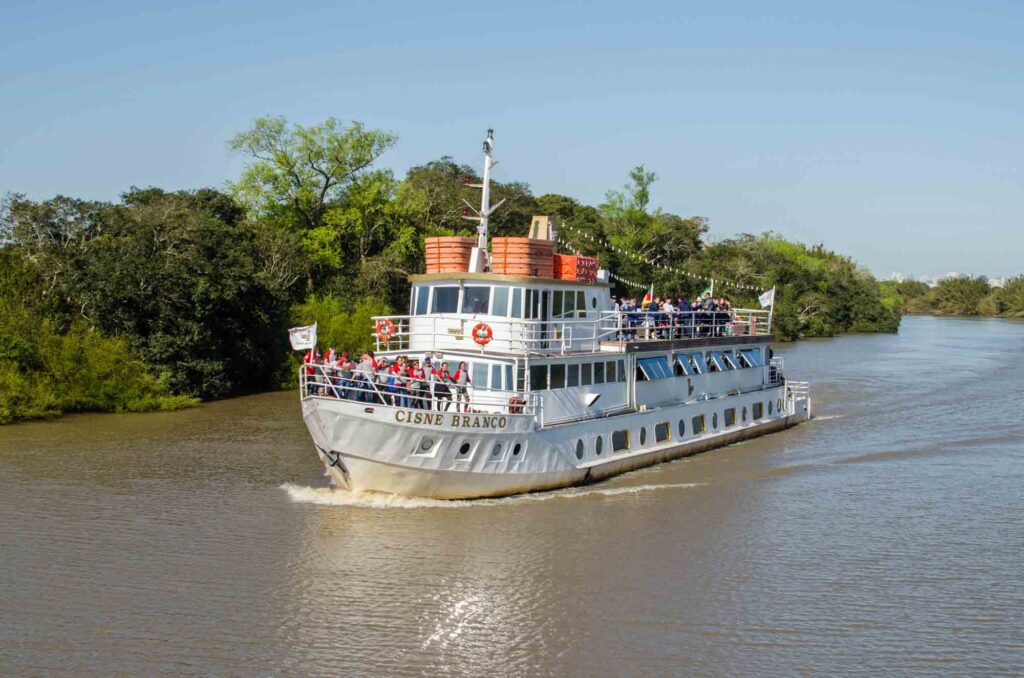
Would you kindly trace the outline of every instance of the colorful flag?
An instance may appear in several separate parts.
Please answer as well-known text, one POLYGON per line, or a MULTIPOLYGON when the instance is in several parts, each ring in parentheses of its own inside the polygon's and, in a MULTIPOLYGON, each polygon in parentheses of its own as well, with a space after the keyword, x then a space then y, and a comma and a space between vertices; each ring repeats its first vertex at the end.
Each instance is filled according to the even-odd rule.
POLYGON ((709 285, 700 293, 698 298, 703 299, 707 294, 714 295, 714 280, 712 279, 709 285))
POLYGON ((653 291, 654 287, 652 282, 649 290, 643 299, 641 304, 642 308, 645 308, 651 304, 653 300, 653 291))
POLYGON ((311 326, 299 327, 289 329, 289 337, 291 345, 294 350, 306 350, 315 348, 317 336, 317 323, 311 326))
POLYGON ((775 291, 774 287, 769 290, 762 293, 759 297, 759 302, 762 308, 768 307, 774 305, 775 291))

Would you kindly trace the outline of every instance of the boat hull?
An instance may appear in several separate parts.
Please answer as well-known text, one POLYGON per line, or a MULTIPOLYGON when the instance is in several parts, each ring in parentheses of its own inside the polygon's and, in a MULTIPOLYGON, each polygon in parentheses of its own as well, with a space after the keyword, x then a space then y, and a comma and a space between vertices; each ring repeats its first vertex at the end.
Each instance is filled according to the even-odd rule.
POLYGON ((493 497, 560 488, 597 481, 629 471, 681 458, 797 425, 810 417, 810 400, 794 398, 782 387, 744 394, 541 428, 528 415, 491 415, 427 412, 327 398, 310 397, 303 400, 303 415, 332 483, 347 489, 442 499, 493 497), (630 448, 622 451, 612 451, 611 432, 628 431, 630 448), (769 402, 783 404, 769 415, 755 420, 746 416, 758 401, 766 415, 769 402), (699 434, 689 430, 695 417, 704 416, 707 430, 699 434), (735 411, 735 424, 725 427, 725 410, 735 411), (656 430, 667 438, 658 442, 656 430))

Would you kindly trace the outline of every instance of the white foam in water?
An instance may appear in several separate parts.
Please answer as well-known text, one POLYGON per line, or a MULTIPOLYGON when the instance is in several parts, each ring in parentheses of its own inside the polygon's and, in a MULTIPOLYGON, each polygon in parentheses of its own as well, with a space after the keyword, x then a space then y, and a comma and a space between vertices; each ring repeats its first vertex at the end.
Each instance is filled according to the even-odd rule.
POLYGON ((286 483, 280 486, 293 502, 310 504, 384 509, 441 508, 452 508, 470 506, 495 506, 516 503, 557 499, 568 499, 596 495, 609 497, 644 493, 658 490, 690 488, 700 486, 705 483, 686 483, 616 487, 586 487, 516 495, 502 498, 463 500, 448 500, 407 497, 383 493, 367 492, 352 492, 340 489, 324 487, 317 488, 286 483))
POLYGON ((847 415, 843 414, 835 414, 831 415, 815 415, 810 421, 826 421, 838 419, 846 418, 847 415))

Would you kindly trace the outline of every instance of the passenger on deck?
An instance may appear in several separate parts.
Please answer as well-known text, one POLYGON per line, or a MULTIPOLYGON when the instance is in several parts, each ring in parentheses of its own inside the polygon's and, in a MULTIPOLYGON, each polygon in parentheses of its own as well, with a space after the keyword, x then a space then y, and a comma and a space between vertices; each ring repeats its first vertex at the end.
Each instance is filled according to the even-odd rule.
POLYGON ((454 386, 456 398, 456 407, 458 412, 469 412, 469 407, 470 399, 468 391, 468 386, 473 384, 469 376, 467 362, 461 361, 459 366, 453 377, 454 386))
POLYGON ((352 397, 351 390, 353 371, 355 366, 349 355, 349 351, 343 351, 336 361, 336 376, 335 383, 338 394, 341 398, 349 399, 352 397))
POLYGON ((423 409, 429 410, 433 410, 433 395, 436 379, 436 373, 430 356, 425 356, 423 363, 423 370, 425 382, 423 409))
POLYGON ((393 394, 388 390, 391 366, 387 358, 381 358, 377 363, 376 369, 373 378, 374 398, 379 404, 388 405, 394 404, 393 399, 393 394))
POLYGON ((449 366, 447 362, 442 362, 436 373, 436 378, 434 390, 438 411, 442 410, 442 402, 443 404, 443 411, 448 411, 451 405, 452 399, 452 395, 451 391, 453 382, 453 378, 449 370, 449 366))
POLYGON ((428 389, 425 372, 418 359, 413 359, 409 368, 408 379, 409 406, 415 409, 429 409, 428 389))
POLYGON ((360 360, 353 372, 353 379, 352 388, 356 400, 362 402, 373 402, 371 383, 375 375, 375 366, 374 355, 372 351, 364 351, 361 356, 360 360))

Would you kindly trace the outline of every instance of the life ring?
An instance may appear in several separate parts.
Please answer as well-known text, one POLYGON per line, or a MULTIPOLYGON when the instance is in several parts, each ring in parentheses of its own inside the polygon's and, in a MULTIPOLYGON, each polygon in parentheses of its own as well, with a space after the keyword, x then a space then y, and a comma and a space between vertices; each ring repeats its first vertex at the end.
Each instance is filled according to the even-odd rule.
POLYGON ((473 340, 478 344, 485 347, 491 340, 493 336, 492 328, 485 323, 481 322, 474 327, 472 331, 473 340))
POLYGON ((379 339, 384 343, 388 343, 391 337, 394 336, 395 330, 394 323, 389 319, 385 318, 378 321, 376 327, 376 332, 379 339))

